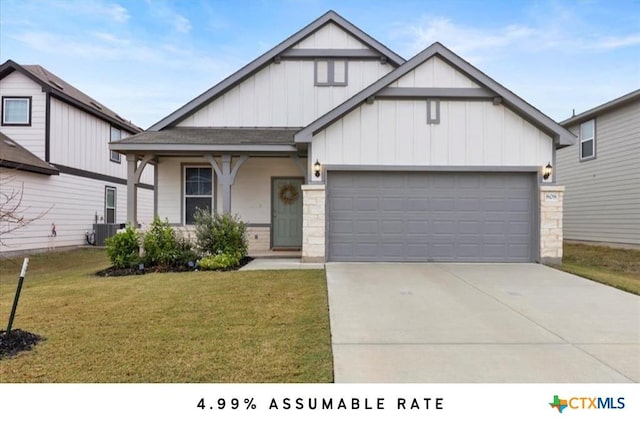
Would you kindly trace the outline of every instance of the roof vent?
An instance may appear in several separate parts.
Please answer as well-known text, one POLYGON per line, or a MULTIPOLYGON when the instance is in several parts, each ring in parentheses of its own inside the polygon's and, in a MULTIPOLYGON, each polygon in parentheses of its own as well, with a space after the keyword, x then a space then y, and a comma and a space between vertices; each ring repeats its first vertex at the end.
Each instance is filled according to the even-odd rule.
POLYGON ((117 114, 115 114, 116 118, 117 118, 122 121, 126 123, 127 121, 123 118, 117 114))
POLYGON ((90 100, 90 104, 94 107, 99 110, 102 110, 102 107, 96 102, 92 100, 91 102, 90 100))
POLYGON ((59 89, 62 90, 64 90, 64 87, 59 83, 51 79, 49 79, 49 82, 59 89))

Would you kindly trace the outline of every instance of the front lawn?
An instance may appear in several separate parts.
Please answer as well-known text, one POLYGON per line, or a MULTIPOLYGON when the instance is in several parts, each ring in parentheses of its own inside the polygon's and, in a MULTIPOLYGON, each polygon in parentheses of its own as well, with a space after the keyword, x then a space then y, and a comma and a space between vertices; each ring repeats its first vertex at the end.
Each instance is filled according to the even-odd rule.
MULTIPOLYGON (((332 382, 332 363, 325 275, 323 270, 157 273, 135 276, 102 278, 95 276, 95 272, 109 265, 104 250, 85 249, 69 252, 32 256, 13 328, 19 328, 46 337, 31 351, 0 360, 0 382, 64 382, 271 383, 290 382, 311 383, 332 382)), ((22 259, 4 260, 0 260, 0 330, 6 327, 22 259)))
POLYGON ((636 294, 640 295, 640 250, 615 248, 583 244, 565 243, 563 248, 564 254, 561 269, 565 271, 636 294))

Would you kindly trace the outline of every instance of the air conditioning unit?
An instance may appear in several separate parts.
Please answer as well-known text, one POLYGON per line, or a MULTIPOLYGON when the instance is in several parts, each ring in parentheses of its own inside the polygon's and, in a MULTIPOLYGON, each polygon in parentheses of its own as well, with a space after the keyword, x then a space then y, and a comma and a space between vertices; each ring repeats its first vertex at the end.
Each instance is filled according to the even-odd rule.
POLYGON ((104 246, 106 238, 108 238, 116 234, 118 230, 126 227, 126 224, 93 224, 93 231, 95 232, 95 236, 96 246, 104 246))

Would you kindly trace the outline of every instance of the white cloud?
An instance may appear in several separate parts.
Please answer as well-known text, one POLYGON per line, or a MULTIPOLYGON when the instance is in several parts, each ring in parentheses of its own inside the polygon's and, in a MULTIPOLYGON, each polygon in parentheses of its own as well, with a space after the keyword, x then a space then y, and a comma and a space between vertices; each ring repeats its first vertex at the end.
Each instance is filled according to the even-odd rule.
POLYGON ((103 6, 104 12, 113 20, 120 23, 124 23, 129 20, 130 16, 127 9, 122 6, 118 4, 111 4, 103 6))
POLYGON ((596 49, 613 49, 629 47, 637 45, 640 45, 640 33, 638 33, 620 37, 605 37, 600 40, 595 42, 592 46, 596 49))
POLYGON ((162 21, 170 26, 173 30, 173 31, 186 34, 190 32, 192 28, 191 22, 188 18, 174 10, 165 3, 157 1, 147 0, 152 16, 162 21))

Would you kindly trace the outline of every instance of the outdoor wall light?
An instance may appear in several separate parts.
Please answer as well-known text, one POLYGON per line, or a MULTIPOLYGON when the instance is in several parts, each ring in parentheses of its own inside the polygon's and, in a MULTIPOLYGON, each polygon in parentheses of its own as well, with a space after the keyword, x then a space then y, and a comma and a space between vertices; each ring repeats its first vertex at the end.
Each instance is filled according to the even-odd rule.
POLYGON ((321 165, 317 159, 316 162, 314 164, 314 171, 315 177, 320 177, 321 165))
POLYGON ((545 180, 549 178, 552 172, 553 167, 551 166, 550 161, 544 168, 543 178, 545 179, 545 180))

